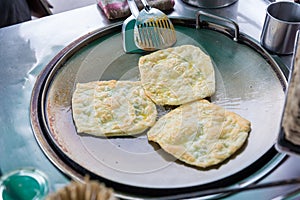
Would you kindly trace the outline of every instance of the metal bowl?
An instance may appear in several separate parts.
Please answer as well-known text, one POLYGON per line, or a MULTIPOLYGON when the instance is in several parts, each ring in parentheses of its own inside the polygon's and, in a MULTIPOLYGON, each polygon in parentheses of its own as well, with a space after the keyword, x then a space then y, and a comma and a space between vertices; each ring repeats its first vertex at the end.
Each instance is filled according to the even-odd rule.
POLYGON ((191 5, 204 8, 219 8, 227 6, 232 4, 238 0, 181 0, 184 2, 191 5))

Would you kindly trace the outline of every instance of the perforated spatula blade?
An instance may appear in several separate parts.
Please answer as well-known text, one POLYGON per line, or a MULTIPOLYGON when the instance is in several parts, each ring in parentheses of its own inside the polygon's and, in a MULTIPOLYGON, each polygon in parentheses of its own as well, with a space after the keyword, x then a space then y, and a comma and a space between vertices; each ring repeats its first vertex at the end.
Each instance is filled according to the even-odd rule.
MULTIPOLYGON (((161 11, 155 8, 150 7, 146 0, 141 0, 144 6, 144 9, 140 11, 140 12, 136 18, 136 21, 134 31, 134 37, 136 46, 141 49, 147 51, 152 51, 169 47, 173 45, 176 41, 176 33, 173 25, 168 16, 161 11)), ((128 2, 132 4, 135 0, 128 0, 128 2)))

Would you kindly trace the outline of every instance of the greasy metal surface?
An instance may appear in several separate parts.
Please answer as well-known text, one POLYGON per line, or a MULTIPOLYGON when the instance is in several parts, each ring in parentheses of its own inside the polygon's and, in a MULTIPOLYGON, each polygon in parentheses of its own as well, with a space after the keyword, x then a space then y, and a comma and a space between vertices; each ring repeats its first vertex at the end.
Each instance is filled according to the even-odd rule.
MULTIPOLYGON (((217 92, 211 99, 211 101, 239 114, 252 122, 252 130, 246 145, 237 154, 221 165, 204 170, 188 166, 176 161, 153 144, 149 144, 145 135, 143 134, 133 138, 100 138, 78 135, 73 123, 70 102, 75 83, 97 80, 122 79, 137 80, 139 76, 137 66, 139 54, 125 54, 122 48, 122 34, 114 29, 96 32, 95 35, 88 36, 72 44, 69 52, 64 52, 55 59, 53 63, 49 64, 40 77, 33 98, 33 112, 38 111, 33 124, 37 122, 41 124, 35 126, 35 133, 38 139, 42 135, 46 138, 55 152, 63 156, 62 160, 66 162, 70 160, 76 164, 75 169, 87 170, 105 179, 128 186, 142 187, 156 189, 167 189, 199 187, 231 178, 230 183, 236 182, 239 178, 235 175, 240 172, 252 167, 253 163, 269 153, 275 142, 278 131, 274 124, 279 124, 284 97, 285 78, 276 64, 268 54, 261 55, 256 51, 265 52, 262 50, 250 48, 242 42, 249 44, 256 44, 245 37, 241 37, 240 43, 234 42, 228 37, 218 32, 204 29, 198 30, 177 25, 176 29, 178 38, 176 45, 185 44, 193 44, 199 46, 211 56, 215 66, 217 86, 217 92), (173 176, 180 172, 181 176, 173 176)), ((73 167, 69 173, 77 172, 73 167)), ((55 165, 62 166, 54 160, 55 165)))

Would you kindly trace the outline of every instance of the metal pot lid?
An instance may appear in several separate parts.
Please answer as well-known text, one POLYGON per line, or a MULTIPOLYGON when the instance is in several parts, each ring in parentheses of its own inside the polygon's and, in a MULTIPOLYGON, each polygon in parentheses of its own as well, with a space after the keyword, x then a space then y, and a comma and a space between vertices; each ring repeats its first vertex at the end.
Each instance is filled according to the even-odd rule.
POLYGON ((282 160, 283 155, 277 153, 274 149, 279 127, 284 99, 284 90, 286 86, 286 79, 281 69, 271 56, 252 40, 243 34, 232 36, 227 28, 218 31, 212 30, 210 25, 205 28, 195 29, 195 20, 174 19, 177 38, 176 46, 184 44, 190 44, 198 46, 211 56, 216 71, 216 94, 209 99, 214 103, 237 113, 252 122, 252 128, 247 143, 240 151, 220 165, 206 169, 201 169, 189 166, 177 161, 157 146, 149 143, 144 133, 135 137, 111 138, 99 138, 77 134, 72 117, 71 99, 76 83, 100 80, 139 80, 139 73, 137 65, 139 57, 143 54, 127 54, 123 51, 122 44, 121 24, 115 24, 105 29, 97 30, 78 39, 64 49, 47 65, 38 78, 33 91, 31 102, 31 121, 35 136, 42 149, 51 161, 66 174, 75 179, 82 180, 85 174, 104 182, 115 189, 120 197, 142 197, 166 195, 183 193, 236 184, 242 182, 252 182, 270 171, 282 160), (232 37, 237 38, 238 42, 233 41, 232 37))
POLYGON ((181 0, 184 2, 191 5, 203 8, 220 8, 228 6, 234 3, 239 0, 181 0))

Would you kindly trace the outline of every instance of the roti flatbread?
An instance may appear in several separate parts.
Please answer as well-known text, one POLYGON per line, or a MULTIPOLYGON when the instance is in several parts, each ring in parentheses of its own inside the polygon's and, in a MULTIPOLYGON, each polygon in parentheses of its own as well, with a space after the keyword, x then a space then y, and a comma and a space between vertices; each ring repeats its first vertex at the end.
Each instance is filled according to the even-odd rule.
POLYGON ((200 100, 182 105, 160 118, 152 128, 147 133, 149 141, 157 142, 161 147, 163 149, 185 163, 204 168, 212 166, 220 163, 235 153, 245 142, 250 131, 250 122, 242 117, 219 106, 213 104, 205 100, 200 100))
POLYGON ((141 81, 146 94, 158 105, 179 105, 199 99, 211 96, 215 91, 215 78, 214 69, 210 57, 203 52, 200 48, 192 45, 181 45, 183 46, 174 47, 157 51, 148 55, 142 56, 139 60, 139 68, 141 76, 141 81))
POLYGON ((72 97, 73 118, 78 132, 99 136, 123 136, 137 134, 144 131, 155 123, 157 113, 155 104, 146 96, 140 82, 122 81, 110 80, 112 81, 100 81, 85 83, 78 83, 72 97))

